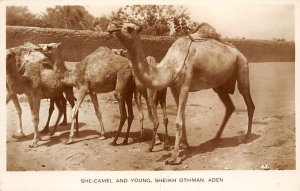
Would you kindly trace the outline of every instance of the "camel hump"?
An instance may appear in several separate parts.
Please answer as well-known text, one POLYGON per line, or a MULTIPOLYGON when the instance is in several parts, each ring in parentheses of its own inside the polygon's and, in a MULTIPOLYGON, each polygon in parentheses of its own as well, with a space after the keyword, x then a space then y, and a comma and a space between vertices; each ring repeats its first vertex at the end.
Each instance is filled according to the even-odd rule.
POLYGON ((210 25, 207 23, 201 23, 192 34, 189 35, 195 40, 206 38, 218 40, 219 42, 220 38, 220 35, 216 32, 215 28, 210 25))

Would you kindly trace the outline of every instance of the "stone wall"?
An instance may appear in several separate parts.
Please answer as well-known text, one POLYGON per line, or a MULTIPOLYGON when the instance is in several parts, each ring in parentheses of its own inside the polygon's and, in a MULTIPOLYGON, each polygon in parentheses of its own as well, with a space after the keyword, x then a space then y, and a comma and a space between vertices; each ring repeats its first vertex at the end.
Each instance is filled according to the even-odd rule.
MULTIPOLYGON (((99 33, 91 31, 85 31, 61 29, 40 28, 32 27, 11 26, 7 26, 6 36, 7 34, 7 48, 18 46, 23 44, 29 41, 33 43, 45 43, 58 42, 62 43, 64 60, 76 62, 82 60, 87 55, 94 51, 98 46, 106 46, 112 48, 123 48, 123 46, 114 38, 106 33, 99 33)), ((276 62, 295 61, 295 44, 290 42, 259 41, 255 40, 240 40, 228 39, 228 41, 232 43, 247 57, 250 62, 276 62)), ((156 57, 157 61, 161 60, 169 48, 176 38, 172 37, 163 37, 143 36, 142 38, 145 54, 156 57)))

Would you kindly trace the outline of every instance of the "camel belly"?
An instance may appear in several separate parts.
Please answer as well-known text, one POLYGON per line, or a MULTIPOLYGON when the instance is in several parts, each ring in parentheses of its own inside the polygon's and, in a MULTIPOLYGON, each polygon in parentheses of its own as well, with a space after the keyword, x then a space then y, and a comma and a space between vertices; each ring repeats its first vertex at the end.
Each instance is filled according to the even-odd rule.
POLYGON ((234 72, 237 65, 237 58, 235 53, 229 48, 225 46, 208 47, 204 46, 195 47, 194 54, 189 57, 188 62, 193 63, 193 65, 187 68, 187 75, 189 72, 192 76, 192 79, 190 91, 198 91, 202 89, 207 89, 217 87, 227 82, 234 72))
POLYGON ((63 85, 61 81, 60 82, 60 77, 58 73, 51 69, 45 69, 41 71, 41 86, 43 93, 43 98, 55 98, 62 94, 63 89, 63 85))

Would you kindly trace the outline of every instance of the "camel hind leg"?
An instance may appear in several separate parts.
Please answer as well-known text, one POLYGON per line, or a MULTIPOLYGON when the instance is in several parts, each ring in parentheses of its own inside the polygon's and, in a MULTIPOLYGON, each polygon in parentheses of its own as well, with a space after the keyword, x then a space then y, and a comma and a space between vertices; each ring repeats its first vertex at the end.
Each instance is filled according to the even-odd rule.
POLYGON ((234 112, 235 108, 231 99, 228 92, 223 90, 222 86, 218 88, 214 88, 214 90, 218 95, 220 99, 224 105, 226 109, 225 114, 225 115, 222 122, 220 127, 215 137, 215 139, 219 139, 220 138, 223 131, 229 119, 233 112, 234 112))
POLYGON ((238 63, 238 71, 237 75, 238 89, 240 93, 241 93, 243 97, 247 107, 248 117, 248 129, 246 135, 246 139, 248 139, 251 134, 252 125, 254 110, 255 110, 255 106, 252 99, 250 91, 249 71, 248 63, 246 58, 244 57, 240 57, 238 63))
MULTIPOLYGON (((76 98, 74 96, 73 87, 65 87, 64 91, 65 95, 65 96, 67 100, 70 104, 72 108, 76 105, 75 104, 76 98)), ((78 125, 78 113, 80 112, 77 112, 76 117, 76 121, 75 125, 76 129, 76 133, 77 135, 79 134, 78 125)), ((67 118, 66 109, 65 107, 64 109, 65 115, 65 119, 67 125, 67 118)), ((66 103, 65 106, 66 107, 66 103)))
POLYGON ((167 125, 168 127, 168 118, 166 110, 166 100, 167 88, 164 89, 159 91, 158 94, 158 100, 161 106, 162 111, 163 115, 163 121, 165 129, 164 142, 164 148, 168 148, 165 146, 169 143, 168 132, 167 125))
POLYGON ((40 131, 40 133, 45 134, 49 133, 49 125, 51 118, 52 115, 54 110, 54 99, 50 99, 50 104, 48 112, 48 118, 46 124, 43 129, 43 130, 40 131))
POLYGON ((65 100, 64 96, 62 94, 59 98, 55 99, 54 100, 55 103, 59 111, 58 112, 58 116, 53 128, 53 130, 50 135, 50 136, 54 134, 56 130, 58 124, 62 116, 64 111, 64 107, 63 104, 64 104, 63 100, 65 100))
POLYGON ((101 135, 99 138, 99 139, 104 140, 105 138, 105 133, 102 117, 102 115, 98 101, 97 96, 96 94, 90 93, 90 96, 93 103, 96 115, 98 119, 100 125, 101 135))

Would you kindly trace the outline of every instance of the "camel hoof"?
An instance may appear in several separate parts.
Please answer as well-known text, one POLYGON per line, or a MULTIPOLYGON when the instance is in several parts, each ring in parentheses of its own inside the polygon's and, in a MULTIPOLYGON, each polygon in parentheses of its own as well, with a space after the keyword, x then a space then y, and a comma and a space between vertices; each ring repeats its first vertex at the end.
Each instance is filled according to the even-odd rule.
POLYGON ((148 153, 152 152, 153 151, 153 147, 149 147, 146 151, 148 153))
POLYGON ((155 145, 160 145, 161 143, 162 142, 158 139, 155 140, 155 145))
POLYGON ((124 140, 122 143, 122 145, 128 145, 128 140, 124 140))
POLYGON ((77 137, 79 137, 79 131, 77 131, 73 134, 77 137))
POLYGON ((22 131, 22 133, 17 133, 12 135, 12 138, 17 139, 21 139, 25 137, 25 135, 22 131))
POLYGON ((103 135, 102 135, 98 138, 101 140, 105 140, 107 138, 103 135))
POLYGON ((110 143, 110 145, 114 146, 118 146, 117 145, 116 141, 114 141, 110 143))
POLYGON ((67 145, 74 143, 72 139, 72 138, 67 139, 69 140, 62 140, 62 144, 63 142, 66 146, 67 145))
POLYGON ((169 151, 173 149, 173 147, 171 146, 166 143, 165 143, 163 147, 164 150, 169 151))
POLYGON ((30 145, 29 144, 29 148, 37 148, 38 146, 39 145, 35 142, 33 143, 30 145))
POLYGON ((46 127, 44 129, 39 132, 42 134, 48 134, 49 133, 49 129, 50 128, 46 127))
POLYGON ((64 121, 60 123, 59 126, 67 126, 67 122, 64 121))
POLYGON ((187 142, 183 142, 180 144, 180 148, 183 149, 188 149, 190 147, 188 143, 187 142))
POLYGON ((248 134, 248 132, 244 138, 244 142, 243 140, 244 144, 250 143, 248 142, 252 141, 250 140, 251 134, 248 134))
POLYGON ((181 164, 181 158, 179 157, 172 157, 170 158, 165 161, 165 165, 177 165, 181 164))

